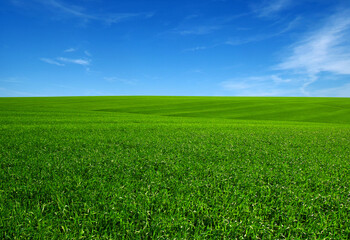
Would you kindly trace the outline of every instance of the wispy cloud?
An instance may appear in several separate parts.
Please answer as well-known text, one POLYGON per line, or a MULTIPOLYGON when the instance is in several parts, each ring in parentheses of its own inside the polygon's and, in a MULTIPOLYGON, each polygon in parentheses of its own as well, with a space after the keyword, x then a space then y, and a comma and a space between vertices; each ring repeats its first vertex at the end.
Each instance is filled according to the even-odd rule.
POLYGON ((90 65, 91 60, 89 59, 74 59, 68 58, 61 57, 57 58, 59 61, 67 63, 71 63, 81 65, 86 66, 90 65))
POLYGON ((274 33, 273 35, 261 35, 253 36, 246 38, 232 38, 224 42, 224 44, 233 46, 237 46, 247 44, 249 43, 262 41, 274 37, 274 33))
MULTIPOLYGON (((45 6, 52 11, 57 15, 61 17, 73 17, 78 18, 84 22, 94 21, 98 21, 103 22, 107 24, 111 24, 129 20, 137 18, 143 18, 143 19, 152 17, 155 14, 152 12, 130 13, 107 13, 99 14, 92 12, 88 12, 84 7, 76 5, 69 4, 61 0, 34 0, 33 2, 42 5, 40 6, 45 6)), ((13 5, 24 7, 24 3, 28 4, 28 2, 21 0, 12 0, 13 5)))
POLYGON ((312 96, 329 97, 350 97, 350 83, 337 87, 332 88, 320 89, 315 91, 311 94, 312 96))
POLYGON ((254 88, 260 84, 254 83, 253 83, 246 81, 240 81, 230 80, 228 81, 223 82, 220 84, 224 89, 229 90, 238 90, 254 88))
POLYGON ((18 83, 22 83, 23 81, 16 77, 11 77, 9 78, 1 79, 0 82, 11 83, 17 84, 18 83))
POLYGON ((241 37, 232 37, 225 41, 221 43, 210 45, 212 46, 199 46, 191 48, 184 49, 183 51, 186 52, 191 52, 209 49, 210 48, 214 48, 219 46, 226 45, 237 46, 252 43, 263 41, 281 36, 281 35, 285 34, 296 27, 299 23, 300 21, 300 17, 296 17, 290 21, 283 27, 280 30, 275 32, 269 33, 258 34, 243 38, 241 37))
POLYGON ((203 16, 195 14, 186 16, 183 20, 177 27, 170 30, 164 33, 176 34, 185 36, 192 35, 205 35, 213 33, 219 30, 224 29, 231 25, 232 22, 238 19, 249 15, 249 13, 240 13, 242 14, 220 16, 207 18, 203 18, 203 16))
POLYGON ((67 53, 71 52, 74 52, 78 49, 73 48, 69 48, 63 51, 67 53))
POLYGON ((266 79, 270 79, 275 83, 277 84, 286 83, 292 82, 292 79, 288 78, 283 78, 277 75, 271 75, 267 77, 266 78, 266 79))
POLYGON ((67 64, 75 64, 87 67, 88 66, 91 64, 91 59, 81 58, 72 58, 58 57, 53 59, 51 58, 40 58, 40 60, 46 63, 59 66, 64 66, 67 64))
POLYGON ((6 88, 0 87, 0 96, 11 97, 37 97, 42 95, 40 95, 34 94, 29 92, 19 91, 6 88))
POLYGON ((64 64, 52 59, 46 58, 40 58, 40 60, 49 64, 60 66, 64 66, 64 64))
POLYGON ((284 10, 288 8, 292 5, 293 1, 291 0, 273 0, 267 1, 265 0, 262 5, 259 6, 255 8, 255 12, 257 13, 259 17, 267 17, 275 14, 284 10))
POLYGON ((229 80, 221 82, 220 85, 223 89, 231 92, 235 95, 244 96, 271 96, 292 95, 296 95, 295 90, 283 87, 280 86, 283 85, 288 84, 293 81, 290 79, 286 79, 280 76, 276 75, 268 75, 264 76, 258 76, 238 78, 229 79, 229 80))
POLYGON ((153 12, 149 12, 147 13, 124 13, 112 14, 98 17, 98 19, 99 19, 106 22, 108 24, 118 23, 123 21, 130 20, 136 18, 143 18, 145 19, 153 17, 154 13, 153 12))
POLYGON ((203 50, 210 48, 207 46, 196 46, 198 47, 189 48, 182 50, 185 52, 191 52, 203 50))
POLYGON ((276 84, 285 83, 291 82, 291 79, 286 79, 280 76, 276 75, 267 75, 265 76, 257 76, 238 78, 230 79, 230 80, 222 82, 221 84, 224 88, 228 90, 237 89, 243 89, 261 85, 263 85, 268 82, 269 84, 274 83, 276 84))
POLYGON ((306 90, 307 87, 318 79, 318 74, 322 72, 327 72, 333 74, 337 74, 350 75, 350 10, 345 10, 330 17, 323 26, 316 30, 309 33, 300 41, 292 45, 290 48, 291 53, 275 68, 278 70, 290 70, 306 76, 306 80, 300 90, 305 94, 309 94, 306 90))
POLYGON ((302 17, 298 16, 286 22, 284 19, 283 23, 284 25, 280 27, 280 29, 274 32, 270 33, 255 34, 251 36, 243 38, 244 37, 232 37, 225 41, 221 43, 214 44, 210 46, 197 46, 192 48, 188 48, 183 50, 185 52, 192 52, 214 48, 219 46, 226 45, 237 46, 256 42, 263 41, 280 36, 287 33, 295 28, 300 22, 301 18, 302 17))
POLYGON ((78 17, 88 20, 95 19, 97 18, 93 15, 85 13, 83 8, 76 6, 67 5, 59 1, 55 0, 38 0, 36 1, 40 3, 46 5, 50 7, 58 10, 62 12, 63 13, 78 17))
POLYGON ((195 26, 190 28, 180 29, 174 30, 175 33, 182 35, 203 35, 212 33, 217 30, 221 28, 221 26, 216 25, 204 25, 202 26, 195 26))
POLYGON ((92 55, 89 51, 85 50, 84 53, 86 56, 91 57, 92 55))
POLYGON ((298 16, 293 19, 285 24, 285 26, 281 27, 278 31, 270 33, 266 33, 254 35, 246 38, 232 38, 226 41, 224 44, 229 45, 236 46, 250 43, 262 41, 281 36, 281 35, 285 34, 295 28, 300 22, 300 17, 298 16))

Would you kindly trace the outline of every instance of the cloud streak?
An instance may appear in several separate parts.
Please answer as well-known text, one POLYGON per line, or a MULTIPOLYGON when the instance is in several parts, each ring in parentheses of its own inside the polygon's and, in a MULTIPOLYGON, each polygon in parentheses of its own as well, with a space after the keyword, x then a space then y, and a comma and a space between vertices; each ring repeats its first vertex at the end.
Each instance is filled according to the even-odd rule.
POLYGON ((34 97, 42 96, 43 95, 39 95, 28 92, 18 91, 6 88, 0 87, 0 95, 4 96, 13 97, 23 97, 27 96, 34 97))
MULTIPOLYGON (((112 24, 137 18, 141 18, 146 19, 151 17, 155 14, 152 12, 130 13, 105 13, 101 14, 91 13, 87 12, 85 8, 76 5, 72 5, 60 0, 34 0, 34 3, 38 4, 41 6, 46 6, 50 10, 61 17, 72 17, 80 19, 84 22, 95 21, 103 22, 107 24, 112 24)), ((12 3, 16 6, 24 7, 24 4, 28 4, 28 2, 21 0, 17 0, 12 3)))
POLYGON ((91 59, 81 58, 70 58, 62 57, 58 57, 53 59, 49 58, 40 58, 40 60, 46 63, 58 66, 64 66, 67 64, 75 64, 87 67, 88 66, 91 64, 91 59))
POLYGON ((92 15, 84 13, 82 8, 70 6, 64 4, 59 1, 53 0, 36 0, 40 3, 48 6, 59 10, 63 12, 64 13, 78 17, 86 19, 96 19, 96 17, 92 15))
POLYGON ((57 58, 59 61, 67 63, 71 63, 81 65, 86 66, 90 65, 91 60, 89 59, 74 59, 68 58, 61 57, 57 58))
POLYGON ((91 57, 92 56, 90 52, 86 50, 84 52, 85 55, 91 57))
POLYGON ((337 87, 325 89, 319 89, 312 93, 312 96, 332 97, 350 97, 350 83, 337 87))
POLYGON ((203 50, 205 50, 211 47, 205 46, 196 46, 198 47, 189 48, 182 50, 185 52, 193 52, 203 50))
POLYGON ((15 77, 10 77, 12 78, 2 79, 0 81, 1 82, 9 83, 14 84, 20 83, 24 82, 15 77))
POLYGON ((318 79, 318 74, 324 72, 341 75, 350 75, 350 10, 346 10, 330 17, 321 28, 308 34, 300 41, 294 44, 290 48, 290 54, 280 63, 276 67, 277 70, 289 70, 299 74, 303 74, 307 76, 307 79, 300 90, 305 94, 308 94, 306 90, 307 87, 318 79))
POLYGON ((52 59, 46 58, 40 58, 40 60, 46 63, 59 66, 64 66, 64 64, 52 59))
POLYGON ((286 90, 280 87, 283 84, 288 84, 293 81, 290 79, 285 79, 277 75, 267 75, 265 76, 258 76, 242 78, 236 78, 221 82, 220 85, 224 90, 229 91, 233 93, 238 96, 268 96, 289 95, 298 95, 293 89, 286 90))
POLYGON ((292 1, 290 0, 271 0, 273 1, 268 1, 263 4, 263 5, 256 9, 255 8, 255 12, 257 12, 259 17, 268 17, 284 10, 290 7, 292 3, 292 1))
POLYGON ((63 51, 67 53, 71 52, 74 52, 78 49, 73 48, 69 48, 63 51))
POLYGON ((212 17, 203 19, 200 15, 195 15, 193 14, 185 17, 178 27, 171 29, 166 33, 176 34, 184 36, 193 35, 206 35, 226 28, 231 25, 232 22, 238 19, 249 15, 249 13, 243 13, 236 15, 229 15, 216 17, 212 17))
POLYGON ((103 21, 104 21, 108 24, 118 23, 120 22, 129 20, 137 18, 141 18, 145 19, 150 18, 155 14, 151 12, 149 13, 124 13, 114 14, 103 16, 98 17, 97 19, 103 21))
POLYGON ((298 25, 300 21, 300 17, 296 17, 287 23, 283 28, 276 32, 268 34, 268 33, 257 35, 245 38, 235 38, 227 40, 224 44, 229 45, 235 46, 252 43, 262 41, 281 36, 281 35, 285 34, 290 31, 298 25))
POLYGON ((207 25, 209 26, 204 25, 202 26, 197 26, 190 28, 177 30, 173 31, 176 33, 184 36, 189 35, 204 35, 212 33, 215 31, 220 29, 221 27, 222 26, 214 25, 207 25))

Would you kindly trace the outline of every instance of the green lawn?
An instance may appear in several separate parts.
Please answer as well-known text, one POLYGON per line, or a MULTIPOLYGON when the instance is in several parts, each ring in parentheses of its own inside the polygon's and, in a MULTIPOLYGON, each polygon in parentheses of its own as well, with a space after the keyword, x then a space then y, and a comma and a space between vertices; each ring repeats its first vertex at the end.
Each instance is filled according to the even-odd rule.
POLYGON ((0 98, 0 239, 216 239, 350 239, 350 98, 276 98, 234 97, 57 97, 53 98, 0 98))

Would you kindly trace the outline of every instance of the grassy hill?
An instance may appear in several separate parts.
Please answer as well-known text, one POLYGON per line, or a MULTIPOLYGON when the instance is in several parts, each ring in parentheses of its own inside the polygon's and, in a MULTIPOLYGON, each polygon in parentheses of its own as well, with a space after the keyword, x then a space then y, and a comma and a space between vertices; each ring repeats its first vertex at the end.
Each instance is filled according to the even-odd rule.
POLYGON ((344 239, 350 237, 350 98, 267 98, 215 97, 58 97, 54 98, 0 98, 0 239, 7 239, 187 239, 278 239, 282 238, 307 239, 323 238, 344 239))
POLYGON ((3 111, 6 107, 16 109, 21 108, 41 107, 45 109, 63 109, 65 111, 79 110, 133 113, 169 116, 194 117, 234 119, 257 120, 296 121, 333 123, 350 123, 350 98, 318 98, 276 97, 148 97, 138 96, 136 97, 72 97, 50 98, 18 98, 8 99, 4 98, 0 99, 0 104, 3 104, 3 111))

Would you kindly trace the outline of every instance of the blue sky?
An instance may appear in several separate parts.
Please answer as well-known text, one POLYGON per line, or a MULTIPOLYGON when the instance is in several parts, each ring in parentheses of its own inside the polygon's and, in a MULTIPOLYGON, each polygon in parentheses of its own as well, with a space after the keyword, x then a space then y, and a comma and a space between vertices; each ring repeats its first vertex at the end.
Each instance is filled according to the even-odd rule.
POLYGON ((350 97, 350 2, 346 0, 182 0, 175 1, 157 0, 18 0, 1 0, 0 8, 0 97, 19 96, 149 95, 231 96, 317 96, 350 97))

